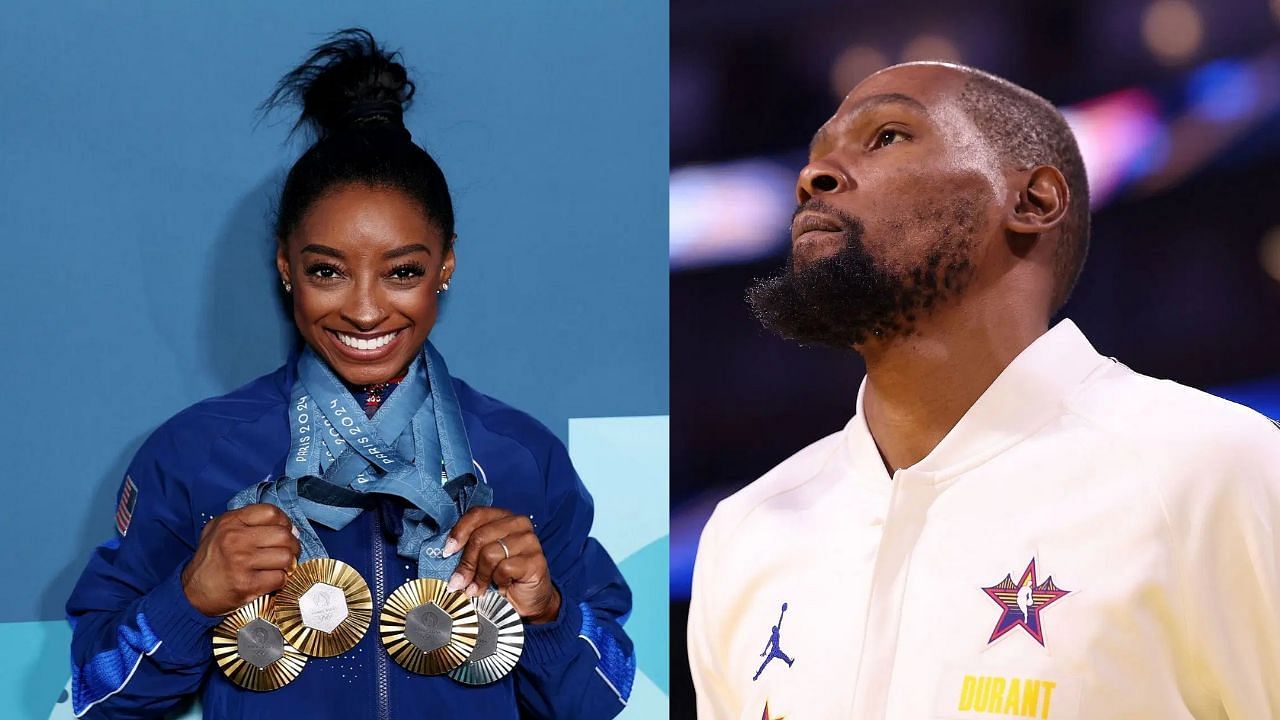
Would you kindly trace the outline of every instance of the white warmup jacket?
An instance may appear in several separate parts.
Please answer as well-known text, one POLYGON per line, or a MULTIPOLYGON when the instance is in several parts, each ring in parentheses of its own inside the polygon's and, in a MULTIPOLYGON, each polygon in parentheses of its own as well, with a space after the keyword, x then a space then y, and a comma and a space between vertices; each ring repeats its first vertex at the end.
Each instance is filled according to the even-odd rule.
POLYGON ((1249 409, 1167 381, 1151 379, 1097 353, 1073 323, 1064 320, 1022 352, 924 460, 889 477, 864 420, 860 391, 856 414, 844 429, 813 444, 719 505, 701 536, 687 637, 700 719, 892 720, 1040 718, 1046 720, 1271 720, 1280 713, 1280 428, 1249 409))

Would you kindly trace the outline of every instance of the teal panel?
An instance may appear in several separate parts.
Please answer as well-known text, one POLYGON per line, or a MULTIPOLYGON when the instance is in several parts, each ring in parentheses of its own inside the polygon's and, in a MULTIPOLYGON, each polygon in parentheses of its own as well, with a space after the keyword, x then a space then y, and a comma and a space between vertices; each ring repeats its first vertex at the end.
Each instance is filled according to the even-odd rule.
POLYGON ((0 655, 0 718, 42 718, 46 716, 53 701, 58 698, 66 683, 69 672, 69 658, 70 628, 65 621, 0 623, 0 647, 5 649, 0 655))
POLYGON ((669 416, 574 418, 569 421, 569 453, 578 472, 595 500, 596 513, 593 533, 617 562, 633 593, 633 611, 625 626, 635 645, 639 670, 629 703, 621 718, 635 720, 667 717, 669 706, 669 456, 669 416))
POLYGON ((620 568, 633 590, 634 602, 633 611, 626 624, 626 628, 636 647, 638 667, 665 692, 669 692, 669 603, 666 591, 668 580, 669 536, 665 536, 620 562, 620 568), (661 593, 652 592, 652 588, 661 588, 661 593))

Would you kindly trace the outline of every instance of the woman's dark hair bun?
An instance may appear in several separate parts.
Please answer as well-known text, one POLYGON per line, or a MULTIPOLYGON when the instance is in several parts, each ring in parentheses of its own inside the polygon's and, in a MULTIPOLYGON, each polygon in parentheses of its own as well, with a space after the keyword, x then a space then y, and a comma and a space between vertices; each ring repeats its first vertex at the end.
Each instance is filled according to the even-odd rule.
POLYGON ((415 86, 408 77, 398 52, 389 52, 379 45, 371 33, 363 28, 348 28, 332 34, 300 65, 283 77, 262 108, 264 113, 282 105, 301 105, 302 112, 293 129, 309 126, 318 140, 355 127, 382 125, 403 128, 403 115, 414 95, 415 86))
POLYGON ((442 231, 446 251, 452 246, 454 229, 452 201, 444 174, 431 155, 414 142, 402 119, 416 91, 397 54, 382 49, 369 31, 359 27, 336 31, 301 64, 283 77, 261 109, 263 115, 283 105, 301 106, 302 112, 293 130, 310 126, 316 139, 291 168, 284 183, 276 213, 275 236, 286 241, 311 207, 332 188, 353 184, 398 189, 419 203, 426 215, 442 231))

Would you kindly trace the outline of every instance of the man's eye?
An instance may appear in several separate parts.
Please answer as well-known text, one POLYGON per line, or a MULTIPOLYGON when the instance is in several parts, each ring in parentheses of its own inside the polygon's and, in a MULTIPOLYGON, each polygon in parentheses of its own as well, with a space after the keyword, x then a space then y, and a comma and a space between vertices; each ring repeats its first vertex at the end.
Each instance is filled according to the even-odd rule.
POLYGON ((876 149, 887 146, 909 138, 903 131, 892 129, 882 129, 877 135, 872 147, 876 149))

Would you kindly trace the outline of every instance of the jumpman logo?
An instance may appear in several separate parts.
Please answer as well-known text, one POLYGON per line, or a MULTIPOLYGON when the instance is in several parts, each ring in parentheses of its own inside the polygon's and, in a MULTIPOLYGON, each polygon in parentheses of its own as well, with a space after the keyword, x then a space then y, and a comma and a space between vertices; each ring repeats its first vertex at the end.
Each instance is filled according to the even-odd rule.
POLYGON ((776 658, 785 662, 788 667, 792 666, 794 660, 782 651, 779 644, 780 636, 780 628, 788 605, 785 601, 781 607, 778 623, 772 627, 770 638, 764 650, 759 656, 766 658, 752 679, 756 682, 771 660, 776 658))

